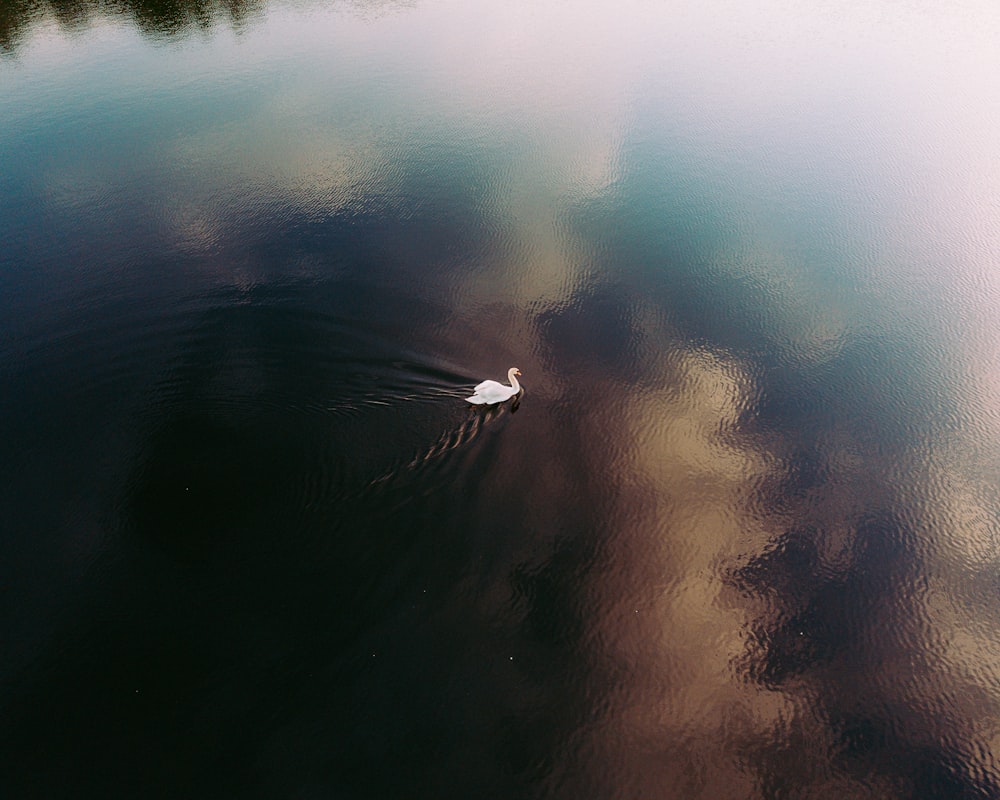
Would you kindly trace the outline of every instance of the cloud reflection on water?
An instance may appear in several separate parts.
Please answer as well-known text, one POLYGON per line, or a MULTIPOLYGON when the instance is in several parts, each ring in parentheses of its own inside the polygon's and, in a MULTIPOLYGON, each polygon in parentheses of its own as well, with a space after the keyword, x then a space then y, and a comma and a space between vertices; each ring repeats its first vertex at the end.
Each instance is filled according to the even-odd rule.
MULTIPOLYGON (((328 338, 345 319, 383 344, 404 337, 412 352, 477 369, 520 363, 528 390, 524 410, 490 446, 489 493, 456 468, 443 476, 457 482, 480 525, 447 543, 476 555, 436 610, 433 632, 470 674, 481 665, 455 642, 468 635, 490 656, 509 645, 534 668, 486 669, 444 718, 473 730, 473 754, 501 774, 506 762, 556 796, 770 797, 792 789, 803 796, 989 796, 997 791, 998 710, 996 440, 996 416, 983 407, 994 385, 987 315, 996 297, 973 302, 986 343, 963 351, 952 317, 934 315, 935 289, 947 286, 963 307, 971 293, 950 268, 956 252, 992 287, 986 248, 937 249, 917 221, 934 208, 911 196, 918 157, 903 158, 875 180, 865 171, 895 147, 865 138, 866 126, 894 122, 883 135, 920 137, 901 121, 909 105, 875 104, 836 50, 846 41, 869 62, 901 58, 899 46, 884 56, 885 29, 853 38, 872 21, 863 9, 825 34, 808 15, 754 22, 733 7, 718 31, 712 13, 644 8, 630 18, 596 3, 561 28, 562 13, 494 8, 483 36, 468 36, 472 12, 432 4, 378 20, 274 10, 278 53, 297 45, 316 56, 297 64, 265 59, 266 89, 214 88, 221 107, 169 129, 156 111, 124 177, 112 157, 83 169, 73 155, 47 155, 36 185, 43 204, 86 228, 88 209, 126 208, 192 287, 253 298, 255 286, 290 285, 292 297, 324 300, 328 338), (705 69, 713 53, 738 60, 758 51, 748 31, 776 46, 750 94, 770 101, 758 115, 731 69, 705 69), (490 752, 492 722, 510 725, 508 762, 490 752), (826 104, 860 115, 844 123, 826 104), (510 507, 531 512, 505 526, 510 507), (947 364, 960 359, 967 384, 947 364), (910 260, 923 246, 936 258, 910 260)), ((199 381, 228 388, 226 365, 235 359, 246 384, 264 384, 267 362, 239 343, 257 331, 257 316, 234 305, 207 317, 219 331, 237 331, 223 348, 212 336, 185 347, 199 381)), ((946 228, 956 242, 993 241, 996 231, 952 215, 946 228)), ((374 679, 358 678, 387 727, 395 710, 374 679)), ((427 411, 405 441, 419 455, 419 437, 445 421, 427 411)), ((447 479, 424 485, 437 520, 462 517, 434 504, 447 479)), ((271 759, 296 742, 279 731, 267 744, 271 759)), ((160 518, 138 490, 139 522, 160 518)), ((177 432, 169 426, 149 447, 156 454, 177 432)), ((372 430, 401 430, 369 410, 372 430)), ((374 601, 373 630, 392 614, 374 601)), ((224 487, 240 485, 234 464, 224 487)))

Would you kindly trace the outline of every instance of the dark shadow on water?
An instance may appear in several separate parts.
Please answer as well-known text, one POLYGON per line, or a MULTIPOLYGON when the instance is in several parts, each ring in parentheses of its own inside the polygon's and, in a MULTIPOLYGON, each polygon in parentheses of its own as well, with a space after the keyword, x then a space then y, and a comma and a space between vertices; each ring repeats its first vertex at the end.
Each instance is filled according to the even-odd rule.
MULTIPOLYGON (((558 534, 571 542, 550 568, 548 551, 533 560, 511 556, 506 539, 518 533, 530 544, 551 532, 492 510, 518 510, 534 476, 505 471, 509 434, 533 420, 531 413, 508 425, 522 400, 479 410, 463 402, 466 379, 438 364, 407 361, 407 351, 378 323, 402 318, 410 335, 442 316, 435 307, 387 289, 277 280, 242 293, 220 289, 183 312, 150 364, 137 427, 131 437, 101 442, 102 458, 129 467, 97 513, 107 539, 45 645, 6 677, 0 737, 0 772, 11 797, 108 797, 141 793, 145 797, 293 797, 313 787, 325 797, 521 797, 548 770, 561 733, 582 710, 577 692, 562 678, 573 666, 565 649, 572 634, 551 628, 575 610, 559 592, 571 591, 573 577, 557 573, 589 559, 573 535, 586 526, 585 510, 563 516, 558 534), (518 613, 534 620, 527 646, 501 608, 484 611, 483 585, 514 572, 518 613)), ((68 415, 67 428, 94 424, 44 390, 54 370, 39 362, 38 375, 22 376, 18 403, 33 379, 53 401, 33 410, 42 421, 68 415)), ((82 372, 98 372, 111 346, 69 354, 82 372)), ((60 545, 78 523, 65 520, 44 534, 60 545)), ((19 419, 31 413, 14 403, 19 419)), ((73 469, 86 471, 86 454, 73 469)))

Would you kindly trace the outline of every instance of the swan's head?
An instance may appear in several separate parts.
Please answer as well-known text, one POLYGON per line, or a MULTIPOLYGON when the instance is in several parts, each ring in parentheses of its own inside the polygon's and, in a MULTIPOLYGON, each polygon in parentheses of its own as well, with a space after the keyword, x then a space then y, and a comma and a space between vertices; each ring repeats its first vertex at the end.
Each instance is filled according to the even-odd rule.
POLYGON ((513 368, 512 370, 512 374, 516 376, 521 376, 521 371, 517 368, 513 368))

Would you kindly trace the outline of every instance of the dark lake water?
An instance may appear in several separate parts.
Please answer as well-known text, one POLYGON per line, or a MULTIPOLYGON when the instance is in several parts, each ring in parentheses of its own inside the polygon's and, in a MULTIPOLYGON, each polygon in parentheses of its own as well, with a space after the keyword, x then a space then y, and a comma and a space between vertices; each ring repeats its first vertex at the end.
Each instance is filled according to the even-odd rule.
POLYGON ((0 783, 7 798, 891 798, 1000 798, 1000 10, 995 3, 841 2, 387 3, 0 0, 0 783), (475 384, 519 366, 525 391, 516 402, 481 410, 463 401, 475 384))

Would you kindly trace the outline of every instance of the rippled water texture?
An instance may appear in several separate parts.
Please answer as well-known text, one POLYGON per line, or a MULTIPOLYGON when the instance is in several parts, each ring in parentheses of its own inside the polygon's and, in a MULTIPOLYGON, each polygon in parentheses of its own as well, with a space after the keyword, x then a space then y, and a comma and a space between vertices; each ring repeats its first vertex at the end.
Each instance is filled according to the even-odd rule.
POLYGON ((993 2, 683 3, 264 3, 18 2, 0 2, 0 636, 0 780, 6 797, 365 798, 991 798, 1000 796, 1000 325, 1000 11, 993 2), (463 402, 475 383, 520 367, 526 389, 518 403, 484 410, 463 402))

